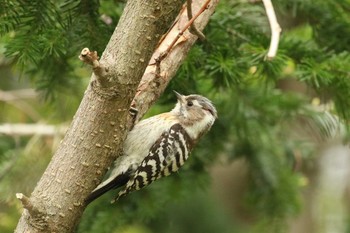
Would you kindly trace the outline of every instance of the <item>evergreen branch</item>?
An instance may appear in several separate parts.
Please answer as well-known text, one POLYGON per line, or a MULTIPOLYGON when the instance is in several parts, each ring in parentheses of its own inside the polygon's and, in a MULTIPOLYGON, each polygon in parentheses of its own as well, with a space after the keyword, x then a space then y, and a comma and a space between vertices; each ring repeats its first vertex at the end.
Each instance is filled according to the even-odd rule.
POLYGON ((18 8, 19 8, 18 2, 5 0, 6 1, 0 1, 0 15, 1 19, 0 24, 0 35, 3 35, 15 29, 21 20, 19 16, 18 8))
POLYGON ((100 21, 98 12, 99 6, 98 1, 72 1, 58 2, 33 0, 35 1, 9 1, 2 4, 0 2, 0 16, 4 16, 0 23, 0 34, 6 33, 10 30, 15 30, 13 36, 5 45, 5 55, 15 61, 22 72, 28 74, 31 79, 35 81, 37 89, 43 91, 46 98, 52 99, 62 91, 58 91, 63 85, 65 92, 72 86, 72 82, 77 82, 76 76, 74 70, 74 63, 69 59, 75 57, 77 53, 83 44, 89 44, 100 51, 106 43, 111 32, 107 32, 107 26, 100 21), (69 43, 74 40, 73 44, 69 43), (4 4, 4 9, 1 8, 4 4))

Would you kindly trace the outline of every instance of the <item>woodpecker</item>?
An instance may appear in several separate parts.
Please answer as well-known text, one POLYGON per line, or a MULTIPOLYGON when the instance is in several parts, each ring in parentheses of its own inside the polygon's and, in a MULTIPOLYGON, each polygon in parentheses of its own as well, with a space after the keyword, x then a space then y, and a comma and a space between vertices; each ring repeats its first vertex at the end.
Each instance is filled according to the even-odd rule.
POLYGON ((121 197, 133 191, 138 190, 150 184, 159 178, 167 176, 175 172, 184 164, 193 148, 201 137, 209 131, 217 117, 217 113, 216 109, 210 100, 200 95, 193 94, 186 96, 180 94, 174 91, 177 98, 177 102, 175 106, 171 111, 154 116, 138 122, 128 134, 123 147, 123 154, 116 159, 114 168, 110 173, 109 177, 94 189, 85 202, 87 205, 97 198, 110 190, 124 186, 119 192, 116 198, 111 202, 113 203, 121 197))

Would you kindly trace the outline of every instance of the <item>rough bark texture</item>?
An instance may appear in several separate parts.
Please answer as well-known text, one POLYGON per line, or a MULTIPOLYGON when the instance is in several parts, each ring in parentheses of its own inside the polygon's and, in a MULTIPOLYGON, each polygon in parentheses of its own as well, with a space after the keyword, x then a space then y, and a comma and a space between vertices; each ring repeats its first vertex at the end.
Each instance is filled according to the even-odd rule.
POLYGON ((139 0, 128 1, 117 27, 101 58, 100 62, 106 69, 105 77, 99 82, 94 75, 70 127, 50 163, 29 199, 31 208, 25 209, 18 224, 15 232, 55 232, 59 233, 72 232, 79 221, 85 207, 82 204, 84 199, 98 183, 120 150, 128 128, 126 124, 128 117, 128 111, 130 104, 143 73, 161 35, 165 32, 180 10, 182 1, 180 0, 147 1, 139 0))

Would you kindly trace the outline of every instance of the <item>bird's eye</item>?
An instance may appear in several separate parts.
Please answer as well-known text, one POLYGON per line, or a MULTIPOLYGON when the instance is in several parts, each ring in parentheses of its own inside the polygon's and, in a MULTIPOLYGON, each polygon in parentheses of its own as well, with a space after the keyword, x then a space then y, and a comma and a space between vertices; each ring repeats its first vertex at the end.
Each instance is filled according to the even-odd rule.
POLYGON ((193 106, 193 102, 192 101, 188 101, 187 104, 187 106, 190 106, 188 107, 193 106))

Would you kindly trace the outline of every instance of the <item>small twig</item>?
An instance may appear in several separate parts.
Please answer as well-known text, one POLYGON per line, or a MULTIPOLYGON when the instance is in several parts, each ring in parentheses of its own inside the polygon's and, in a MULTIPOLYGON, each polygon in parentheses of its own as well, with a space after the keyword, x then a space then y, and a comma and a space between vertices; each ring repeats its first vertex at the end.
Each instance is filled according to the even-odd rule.
POLYGON ((155 74, 157 78, 161 78, 161 68, 160 70, 161 66, 160 68, 161 61, 167 56, 162 57, 162 54, 160 54, 159 57, 155 58, 155 62, 156 66, 155 74))
POLYGON ((39 212, 31 202, 30 199, 23 194, 21 193, 16 193, 16 198, 20 200, 22 204, 23 208, 27 209, 29 211, 30 215, 35 215, 33 214, 39 213, 39 212))
POLYGON ((92 66, 94 74, 101 85, 104 86, 108 80, 107 80, 106 76, 106 72, 107 72, 106 68, 102 66, 102 65, 98 60, 99 58, 97 54, 97 51, 91 51, 87 48, 84 48, 79 56, 79 59, 89 65, 92 66))
POLYGON ((194 17, 193 16, 184 27, 178 34, 174 39, 172 42, 164 52, 159 55, 159 57, 155 60, 159 60, 155 62, 159 63, 166 57, 178 40, 189 27, 193 24, 194 20, 198 18, 198 16, 202 14, 207 8, 211 0, 207 0, 200 9, 194 17))
POLYGON ((49 217, 48 217, 46 212, 42 211, 41 211, 34 205, 33 204, 30 199, 23 194, 21 193, 16 193, 16 198, 21 201, 23 208, 27 210, 32 220, 33 220, 31 224, 32 224, 33 227, 40 230, 41 231, 34 231, 37 232, 55 232, 48 229, 48 221, 49 217))
POLYGON ((94 68, 96 68, 100 66, 100 64, 98 60, 99 58, 97 54, 97 51, 91 51, 87 48, 84 48, 81 52, 80 56, 79 54, 79 59, 84 62, 90 65, 94 68))
MULTIPOLYGON (((179 67, 190 50, 191 47, 199 37, 188 31, 184 31, 182 37, 179 38, 179 30, 185 28, 188 23, 188 15, 186 9, 186 5, 184 5, 182 10, 170 29, 161 39, 157 48, 149 62, 141 81, 139 85, 131 106, 138 109, 138 113, 136 117, 136 121, 132 118, 129 120, 136 122, 141 119, 152 104, 158 99, 174 76, 179 67), (160 65, 157 65, 157 60, 162 52, 167 50, 169 49, 169 54, 162 61, 162 72, 160 72, 160 65), (175 38, 175 45, 171 50, 168 48, 171 43, 174 43, 175 38)), ((202 8, 202 11, 196 20, 196 26, 201 32, 207 24, 211 16, 214 12, 220 0, 211 0, 210 5, 208 0, 197 0, 192 2, 192 9, 198 9, 202 8)), ((160 60, 158 60, 158 64, 160 64, 160 60)))
POLYGON ((279 42, 279 40, 281 29, 280 25, 278 23, 273 6, 271 2, 271 0, 262 0, 266 11, 270 26, 271 30, 271 40, 269 49, 267 55, 267 59, 272 59, 276 56, 279 42))
MULTIPOLYGON (((206 39, 203 33, 197 29, 197 26, 196 28, 194 21, 192 25, 191 23, 190 29, 189 31, 193 34, 198 36, 198 38, 202 41, 204 41, 206 39)), ((187 12, 188 18, 190 21, 193 17, 192 10, 192 0, 187 0, 187 12)))

